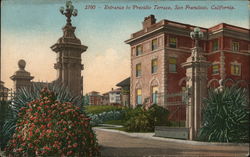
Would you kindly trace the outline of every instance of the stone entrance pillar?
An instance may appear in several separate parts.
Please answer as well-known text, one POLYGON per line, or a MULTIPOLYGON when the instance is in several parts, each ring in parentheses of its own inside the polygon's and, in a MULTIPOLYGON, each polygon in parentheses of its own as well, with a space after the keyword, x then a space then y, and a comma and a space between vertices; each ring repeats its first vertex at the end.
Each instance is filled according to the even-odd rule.
POLYGON ((181 65, 186 69, 187 83, 186 83, 188 91, 189 91, 189 99, 187 109, 187 119, 186 117, 187 122, 187 126, 189 129, 189 138, 190 140, 194 140, 197 136, 197 134, 201 126, 202 115, 201 110, 202 112, 202 102, 203 98, 207 96, 207 69, 210 64, 202 54, 202 50, 199 46, 199 41, 203 36, 203 34, 198 27, 193 30, 195 31, 190 33, 191 38, 195 40, 195 46, 192 50, 191 56, 188 58, 186 62, 181 65))
POLYGON ((19 70, 15 72, 15 74, 14 75, 10 77, 14 82, 14 91, 16 91, 21 88, 25 87, 27 88, 31 88, 31 81, 34 77, 30 75, 30 73, 25 70, 26 62, 22 59, 18 61, 19 70))
POLYGON ((62 28, 63 32, 63 36, 62 37, 58 39, 57 43, 51 46, 52 50, 57 53, 57 63, 55 63, 54 67, 57 71, 57 79, 56 81, 60 82, 69 88, 69 89, 73 95, 78 96, 82 95, 83 87, 83 78, 81 74, 81 72, 83 69, 83 64, 81 64, 82 59, 81 58, 81 54, 87 50, 87 46, 82 45, 81 42, 74 34, 76 27, 73 27, 71 23, 71 16, 77 16, 77 11, 73 6, 71 1, 67 1, 66 4, 66 8, 65 10, 62 6, 60 12, 64 15, 66 16, 66 25, 62 28))

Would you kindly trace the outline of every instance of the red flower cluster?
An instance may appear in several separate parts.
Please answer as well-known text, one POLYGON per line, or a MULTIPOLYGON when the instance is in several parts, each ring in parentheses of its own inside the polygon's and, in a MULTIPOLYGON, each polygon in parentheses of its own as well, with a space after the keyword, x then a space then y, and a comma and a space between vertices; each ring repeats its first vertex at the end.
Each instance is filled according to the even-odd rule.
POLYGON ((41 93, 41 98, 33 101, 27 104, 27 106, 20 109, 18 121, 16 125, 16 130, 8 144, 6 150, 7 155, 12 156, 57 156, 87 156, 87 157, 99 155, 99 148, 97 143, 95 135, 90 125, 90 119, 80 112, 80 109, 68 102, 66 103, 61 103, 55 100, 55 96, 54 93, 44 88, 41 93))

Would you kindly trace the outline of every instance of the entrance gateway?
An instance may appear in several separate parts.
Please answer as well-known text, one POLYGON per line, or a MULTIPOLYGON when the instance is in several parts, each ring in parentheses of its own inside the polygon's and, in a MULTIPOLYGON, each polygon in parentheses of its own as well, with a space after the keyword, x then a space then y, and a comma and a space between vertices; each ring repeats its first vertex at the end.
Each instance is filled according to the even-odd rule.
POLYGON ((202 116, 201 112, 202 110, 202 98, 206 97, 207 95, 207 69, 210 64, 202 54, 202 50, 199 46, 199 40, 204 37, 203 36, 203 32, 198 28, 194 28, 194 32, 189 33, 191 37, 195 42, 195 46, 192 50, 191 56, 188 58, 186 62, 182 64, 182 67, 186 68, 186 75, 187 79, 186 86, 188 97, 185 98, 187 98, 186 115, 186 128, 170 128, 156 127, 156 135, 160 136, 176 138, 181 138, 186 139, 193 140, 198 137, 198 132, 201 126, 201 122, 202 116))

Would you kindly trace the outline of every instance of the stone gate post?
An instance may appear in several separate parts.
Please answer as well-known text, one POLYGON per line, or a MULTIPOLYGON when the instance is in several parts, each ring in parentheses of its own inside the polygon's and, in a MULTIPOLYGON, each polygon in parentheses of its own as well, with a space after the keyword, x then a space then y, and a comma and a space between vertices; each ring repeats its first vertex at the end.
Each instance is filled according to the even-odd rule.
POLYGON ((191 56, 188 58, 186 62, 182 64, 182 67, 186 68, 187 83, 187 87, 189 91, 189 99, 187 109, 187 123, 189 130, 189 138, 190 140, 194 140, 197 136, 197 134, 201 126, 202 114, 201 115, 202 107, 202 101, 205 96, 206 98, 207 92, 207 69, 210 64, 202 54, 202 50, 199 46, 199 40, 204 37, 203 36, 203 32, 201 32, 199 28, 195 28, 193 33, 192 31, 190 34, 191 38, 195 40, 195 46, 192 50, 191 56))

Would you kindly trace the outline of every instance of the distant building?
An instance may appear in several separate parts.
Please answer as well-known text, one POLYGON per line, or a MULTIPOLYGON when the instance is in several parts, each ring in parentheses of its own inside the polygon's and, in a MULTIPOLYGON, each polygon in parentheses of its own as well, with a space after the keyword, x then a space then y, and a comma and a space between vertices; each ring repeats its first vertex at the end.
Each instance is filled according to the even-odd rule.
POLYGON ((8 99, 8 95, 9 89, 4 86, 4 82, 2 81, 0 81, 0 101, 7 101, 8 99))
POLYGON ((116 85, 117 86, 121 87, 121 105, 126 106, 128 106, 129 108, 130 104, 130 77, 127 78, 116 85))
POLYGON ((112 89, 109 93, 109 101, 110 105, 121 105, 121 88, 113 89, 112 87, 112 89))
POLYGON ((105 93, 102 95, 102 104, 105 105, 110 105, 109 96, 109 92, 105 93))
MULTIPOLYGON (((132 34, 130 39, 125 42, 131 46, 131 68, 130 91, 130 102, 133 106, 146 103, 154 104, 155 103, 164 106, 168 104, 167 96, 172 93, 180 92, 185 89, 187 77, 186 76, 186 70, 181 66, 191 54, 191 49, 194 45, 193 41, 190 37, 190 32, 193 31, 196 26, 176 22, 167 20, 162 20, 157 23, 154 15, 147 16, 142 23, 142 29, 132 34)), ((206 58, 212 65, 212 66, 208 68, 208 75, 207 88, 214 87, 218 87, 220 79, 224 80, 224 84, 228 86, 234 84, 238 84, 243 87, 249 87, 250 79, 250 72, 249 68, 250 62, 250 48, 249 29, 239 27, 223 23, 222 23, 210 28, 200 28, 204 35, 204 39, 200 42, 200 46, 202 49, 206 58)))
POLYGON ((121 99, 121 88, 113 89, 112 87, 111 91, 104 93, 102 97, 102 104, 105 105, 120 105, 122 104, 121 99))
POLYGON ((93 91, 87 94, 89 98, 89 104, 92 105, 102 105, 102 97, 99 92, 93 91))

